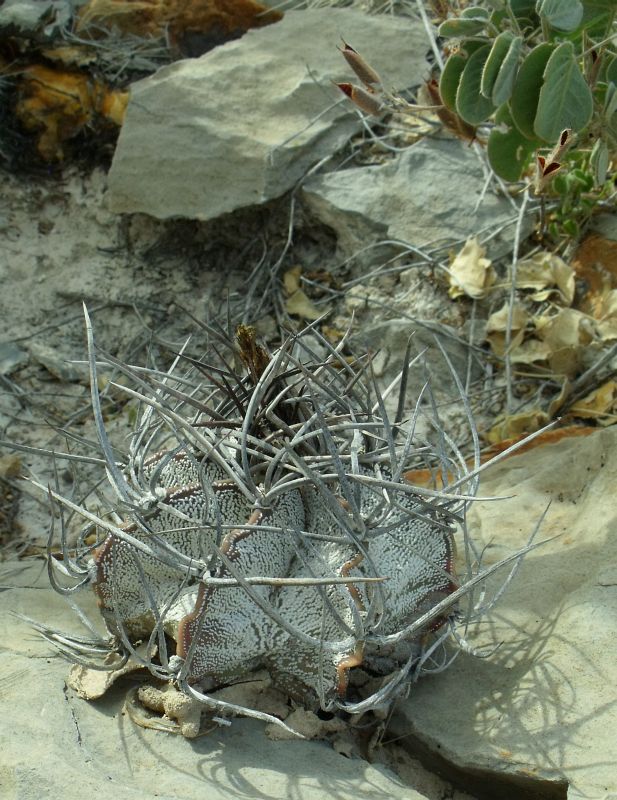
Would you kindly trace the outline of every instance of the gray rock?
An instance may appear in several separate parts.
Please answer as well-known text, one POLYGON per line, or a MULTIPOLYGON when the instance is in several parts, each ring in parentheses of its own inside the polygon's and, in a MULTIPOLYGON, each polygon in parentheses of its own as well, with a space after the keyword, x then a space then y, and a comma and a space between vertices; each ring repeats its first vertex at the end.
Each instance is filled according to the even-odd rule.
POLYGON ((28 360, 28 353, 17 346, 14 342, 8 341, 0 343, 0 375, 9 375, 27 364, 28 360))
MULTIPOLYGON (((478 209, 474 208, 484 188, 485 178, 480 161, 469 145, 450 139, 423 139, 383 165, 352 168, 308 178, 303 184, 302 196, 317 217, 337 233, 339 246, 343 256, 350 256, 365 246, 381 239, 394 239, 430 249, 472 236, 497 227, 516 219, 516 212, 506 198, 498 197, 489 190, 485 195, 478 209)), ((502 255, 511 249, 512 229, 499 239, 490 241, 489 253, 493 258, 502 255)))
POLYGON ((388 16, 369 16, 347 9, 288 11, 281 22, 253 31, 196 59, 176 62, 134 85, 109 176, 111 208, 117 212, 143 212, 159 218, 182 216, 205 220, 282 195, 300 179, 312 165, 340 148, 361 125, 357 113, 332 82, 353 80, 353 74, 338 50, 342 35, 378 69, 387 84, 401 88, 420 82, 426 67, 424 56, 428 46, 422 23, 388 16))
POLYGON ((472 506, 470 524, 490 546, 485 555, 487 565, 526 542, 550 500, 552 504, 540 529, 539 538, 559 537, 530 553, 489 621, 468 632, 469 643, 481 649, 502 645, 486 660, 462 654, 444 674, 420 681, 400 707, 388 737, 400 735, 413 752, 423 751, 430 763, 447 771, 470 789, 482 788, 487 798, 540 797, 596 800, 617 796, 617 664, 614 656, 617 639, 617 536, 617 510, 613 499, 617 474, 617 432, 614 428, 544 446, 507 459, 488 473, 481 485, 482 496, 517 495, 511 499, 472 506))
POLYGON ((52 375, 59 381, 74 382, 87 375, 87 368, 82 367, 80 370, 77 365, 70 364, 67 358, 52 347, 39 342, 32 342, 30 346, 30 355, 47 370, 52 375))
POLYGON ((591 230, 599 234, 612 241, 617 241, 617 215, 608 213, 603 213, 592 218, 590 225, 591 230))
POLYGON ((0 29, 15 30, 24 34, 39 34, 49 36, 54 34, 69 23, 72 15, 71 3, 67 0, 5 0, 0 11, 0 29))
MULTIPOLYGON (((266 737, 262 723, 242 718, 206 736, 188 742, 182 737, 136 727, 121 711, 127 686, 115 686, 98 702, 80 700, 64 685, 69 666, 13 612, 22 613, 52 626, 84 635, 66 601, 48 587, 44 563, 7 562, 0 567, 0 710, 4 735, 0 756, 0 794, 8 800, 38 800, 41 796, 74 800, 88 796, 112 796, 121 800, 141 800, 149 796, 169 800, 227 800, 232 797, 310 800, 373 800, 378 797, 406 800, 425 800, 424 796, 407 786, 387 769, 337 754, 327 743, 311 741, 272 741, 266 737)), ((97 618, 94 595, 84 597, 92 618, 97 618)))
MULTIPOLYGON (((417 397, 430 374, 431 387, 436 391, 450 398, 456 398, 458 394, 456 383, 451 370, 438 347, 437 340, 445 350, 453 368, 463 384, 468 369, 469 347, 454 330, 442 324, 426 321, 421 324, 414 324, 410 320, 397 318, 374 323, 363 324, 360 331, 352 337, 352 345, 357 352, 379 351, 381 358, 378 364, 388 383, 403 367, 408 340, 411 336, 411 357, 426 350, 425 356, 427 368, 418 367, 410 371, 408 378, 408 397, 417 397)), ((479 367, 472 358, 472 378, 477 378, 482 373, 479 367)), ((395 393, 391 402, 397 401, 395 393)))

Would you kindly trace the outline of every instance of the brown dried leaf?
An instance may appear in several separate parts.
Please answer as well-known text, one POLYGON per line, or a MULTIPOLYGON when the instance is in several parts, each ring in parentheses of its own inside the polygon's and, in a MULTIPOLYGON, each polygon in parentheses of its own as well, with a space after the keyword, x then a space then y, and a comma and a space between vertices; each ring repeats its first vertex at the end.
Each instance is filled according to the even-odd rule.
POLYGON ((97 58, 97 54, 94 48, 90 46, 81 45, 71 46, 67 45, 42 50, 41 53, 47 59, 67 67, 86 67, 96 62, 97 58))
POLYGON ((488 432, 485 437, 489 443, 495 444, 514 437, 520 437, 521 435, 533 433, 548 423, 549 419, 547 414, 543 411, 539 409, 534 409, 513 415, 508 415, 500 419, 488 432))
MULTIPOLYGON (((486 338, 489 343, 494 354, 502 358, 506 352, 506 334, 508 326, 509 310, 509 304, 505 303, 503 307, 489 317, 486 327, 486 338)), ((525 333, 525 328, 530 316, 521 304, 515 303, 512 310, 512 318, 510 347, 511 351, 519 347, 523 341, 525 333)))
POLYGON ((550 357, 551 353, 550 348, 545 343, 534 338, 530 338, 512 349, 510 355, 510 359, 512 363, 523 364, 531 364, 545 361, 550 357))
POLYGON ((483 298, 495 281, 495 273, 490 260, 485 257, 486 249, 480 245, 476 237, 470 237, 461 250, 454 258, 449 269, 449 280, 450 284, 449 295, 454 298, 464 295, 477 299, 483 298))
MULTIPOLYGON (((566 438, 586 436, 596 432, 597 428, 586 426, 571 425, 563 428, 548 430, 539 435, 515 451, 512 456, 526 452, 537 447, 556 443, 566 438)), ((526 434, 522 434, 509 439, 497 442, 482 452, 481 459, 483 463, 498 454, 525 438, 526 434)))
POLYGON ((605 295, 617 287, 617 242, 605 238, 598 234, 594 233, 586 237, 578 249, 573 261, 575 272, 584 293, 580 307, 581 310, 600 320, 605 313, 603 307, 605 295))
POLYGON ((308 297, 300 287, 301 266, 296 266, 286 271, 283 277, 283 284, 287 299, 285 303, 285 307, 288 314, 297 316, 310 321, 317 319, 323 315, 325 309, 319 309, 308 297))
POLYGON ((557 292, 562 302, 569 306, 573 303, 575 288, 575 276, 573 268, 567 264, 558 256, 549 252, 541 252, 518 263, 516 283, 517 288, 534 289, 531 298, 539 302, 546 300, 552 294, 557 292))
POLYGON ((603 426, 609 425, 617 422, 617 382, 612 379, 592 392, 584 398, 573 404, 570 409, 570 413, 574 416, 586 419, 593 419, 603 426))

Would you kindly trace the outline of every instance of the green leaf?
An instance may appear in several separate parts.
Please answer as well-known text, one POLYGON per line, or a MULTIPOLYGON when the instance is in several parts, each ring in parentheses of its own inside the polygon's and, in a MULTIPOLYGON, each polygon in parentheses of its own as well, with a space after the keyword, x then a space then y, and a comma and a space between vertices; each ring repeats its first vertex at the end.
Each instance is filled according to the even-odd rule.
POLYGON ((546 42, 535 47, 524 60, 518 72, 510 102, 510 109, 514 122, 521 133, 529 139, 537 138, 534 128, 534 122, 536 115, 538 102, 543 82, 543 76, 546 65, 554 50, 554 45, 546 42))
POLYGON ((609 26, 612 20, 615 9, 615 0, 583 0, 584 13, 582 21, 587 35, 593 39, 601 40, 607 37, 609 32, 609 26))
POLYGON ((595 186, 600 187, 606 182, 610 158, 607 145, 605 141, 598 139, 593 147, 590 158, 590 163, 593 170, 595 186))
POLYGON ((538 19, 535 10, 535 0, 509 0, 510 7, 512 12, 516 18, 521 28, 529 27, 534 28, 538 25, 538 19))
POLYGON ((610 123, 611 119, 617 110, 617 87, 614 83, 610 83, 606 90, 604 105, 604 116, 607 123, 610 123))
POLYGON ((501 65, 509 50, 511 42, 514 38, 514 34, 509 31, 503 31, 495 40, 492 47, 483 69, 481 83, 481 93, 487 98, 491 98, 494 84, 498 74, 501 65))
POLYGON ((471 6, 466 8, 461 11, 461 18, 481 19, 488 20, 489 16, 489 12, 485 8, 477 6, 471 6))
POLYGON ((493 87, 492 96, 493 103, 498 106, 505 102, 511 97, 515 83, 515 79, 518 71, 520 56, 523 44, 523 40, 520 36, 514 38, 504 59, 493 87))
POLYGON ((487 150, 488 158, 492 168, 498 176, 507 181, 514 182, 519 180, 522 174, 535 150, 542 145, 539 141, 533 141, 526 138, 521 134, 514 123, 506 104, 497 111, 495 119, 496 125, 491 131, 488 139, 487 150))
POLYGON ((584 11, 582 3, 578 0, 538 0, 536 6, 537 13, 545 19, 551 27, 557 30, 569 32, 575 30, 580 24, 582 20, 584 11))
POLYGON ((591 91, 582 74, 575 57, 573 43, 564 41, 554 51, 547 62, 544 74, 544 82, 540 92, 535 120, 533 125, 536 135, 550 143, 556 142, 564 129, 569 128, 576 132, 581 131, 590 121, 593 110, 593 99, 591 91))
POLYGON ((461 76, 456 96, 456 112, 464 121, 472 125, 476 125, 486 120, 494 110, 494 106, 491 100, 484 97, 480 90, 483 69, 491 49, 491 45, 485 45, 474 52, 468 60, 461 76))
MULTIPOLYGON (((603 80, 607 83, 613 83, 617 84, 617 57, 609 57, 606 61, 606 66, 602 68, 600 73, 603 80)), ((607 54, 603 57, 606 59, 607 54)))
POLYGON ((484 17, 476 18, 455 18, 446 20, 439 26, 438 35, 446 38, 457 37, 472 36, 482 32, 486 26, 488 19, 484 17))
POLYGON ((439 89, 443 103, 451 112, 456 113, 456 95, 460 81, 461 76, 468 59, 457 53, 449 56, 444 67, 440 80, 439 89))

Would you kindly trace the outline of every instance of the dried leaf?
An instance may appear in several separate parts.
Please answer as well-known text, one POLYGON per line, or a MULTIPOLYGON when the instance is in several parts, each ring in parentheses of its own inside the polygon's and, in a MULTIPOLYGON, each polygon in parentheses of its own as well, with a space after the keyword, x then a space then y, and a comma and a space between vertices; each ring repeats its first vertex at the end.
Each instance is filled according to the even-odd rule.
POLYGON ((518 263, 516 284, 517 288, 534 289, 535 291, 531 296, 533 300, 540 302, 544 301, 553 293, 558 292, 562 301, 569 306, 573 303, 575 288, 575 276, 573 268, 567 264, 558 256, 549 252, 540 252, 528 259, 522 261, 518 263))
POLYGON ((543 411, 539 409, 534 409, 513 415, 508 415, 500 419, 488 432, 485 437, 489 443, 496 444, 505 440, 534 432, 548 423, 549 419, 547 414, 543 411))
POLYGON ((288 314, 297 316, 310 321, 317 319, 323 315, 324 310, 317 308, 302 290, 298 289, 294 293, 290 295, 285 304, 285 307, 288 314))
POLYGON ((97 54, 95 49, 90 46, 80 45, 72 46, 67 45, 45 49, 41 51, 42 55, 48 60, 59 63, 66 67, 87 67, 97 61, 97 54))
POLYGON ((595 419, 600 425, 609 425, 617 422, 617 382, 612 379, 592 392, 584 398, 578 401, 571 406, 570 411, 572 415, 580 418, 595 419))
POLYGON ((300 287, 301 266, 297 266, 287 270, 283 276, 283 283, 287 299, 285 303, 285 307, 288 314, 298 316, 304 319, 311 321, 316 319, 323 315, 325 309, 319 309, 308 297, 300 287))
MULTIPOLYGON (((517 449, 512 456, 526 452, 537 447, 556 443, 564 439, 573 437, 586 436, 596 432, 597 428, 588 426, 571 425, 563 428, 549 430, 539 435, 526 444, 517 449)), ((522 434, 509 439, 498 442, 492 445, 484 451, 481 456, 482 463, 497 455, 523 439, 528 434, 522 434)))
POLYGON ((296 266, 284 272, 283 278, 284 290, 288 296, 292 294, 300 288, 301 266, 296 266))
POLYGON ((534 338, 530 338, 511 350, 510 355, 510 359, 512 363, 525 364, 531 364, 545 361, 551 356, 551 350, 547 344, 534 338))
POLYGON ((552 316, 540 316, 535 319, 536 335, 546 343, 553 352, 563 348, 573 348, 586 345, 593 341, 595 332, 593 322, 588 316, 577 310, 568 308, 564 308, 552 316))
POLYGON ((480 245, 476 237, 470 237, 462 249, 454 258, 449 269, 449 280, 450 284, 449 295, 454 298, 464 295, 477 299, 484 297, 495 281, 495 273, 490 260, 485 257, 486 249, 480 245))
MULTIPOLYGON (((486 338, 489 343, 494 354, 502 358, 506 352, 506 335, 508 326, 509 310, 509 304, 505 303, 503 307, 489 317, 486 327, 486 338)), ((511 351, 519 347, 523 341, 526 326, 530 316, 521 304, 515 303, 512 310, 512 318, 510 346, 511 351)))

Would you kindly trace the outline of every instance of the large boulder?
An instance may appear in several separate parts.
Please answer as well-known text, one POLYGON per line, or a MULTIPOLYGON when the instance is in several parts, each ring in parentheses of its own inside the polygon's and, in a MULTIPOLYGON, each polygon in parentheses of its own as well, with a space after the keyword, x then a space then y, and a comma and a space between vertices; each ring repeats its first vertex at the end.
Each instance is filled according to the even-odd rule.
MULTIPOLYGON (((340 755, 328 743, 304 740, 271 741, 264 733, 264 724, 255 720, 235 719, 232 724, 193 740, 135 726, 121 708, 128 686, 116 685, 95 703, 82 700, 64 684, 70 666, 15 613, 26 615, 57 629, 88 636, 65 599, 51 591, 43 561, 0 563, 0 711, 4 735, 0 759, 0 796, 9 800, 33 800, 43 797, 77 800, 84 797, 109 796, 123 800, 157 797, 169 800, 228 800, 235 797, 310 800, 370 800, 387 797, 392 800, 426 800, 425 796, 406 785, 387 768, 340 755)), ((93 592, 79 596, 91 619, 100 621, 93 592)))
POLYGON ((343 37, 378 69, 387 85, 402 88, 419 83, 425 76, 428 44, 422 23, 387 15, 371 17, 348 9, 289 11, 281 22, 249 33, 196 59, 177 62, 133 85, 125 122, 122 128, 109 177, 111 209, 118 212, 144 212, 160 219, 178 216, 205 220, 280 196, 305 175, 309 168, 341 147, 361 125, 359 114, 332 82, 353 80, 352 72, 337 49, 343 37))
POLYGON ((498 649, 486 659, 463 653, 445 673, 422 680, 397 710, 389 736, 400 736, 416 755, 422 750, 428 760, 458 782, 492 800, 519 798, 590 799, 617 798, 617 663, 614 655, 617 641, 617 515, 614 498, 617 475, 617 432, 614 428, 538 448, 510 458, 490 471, 480 486, 482 496, 511 496, 506 500, 479 504, 471 511, 471 525, 487 548, 484 558, 487 566, 510 550, 522 547, 551 502, 537 538, 557 537, 527 555, 520 570, 491 616, 468 631, 467 640, 481 650, 498 649))

